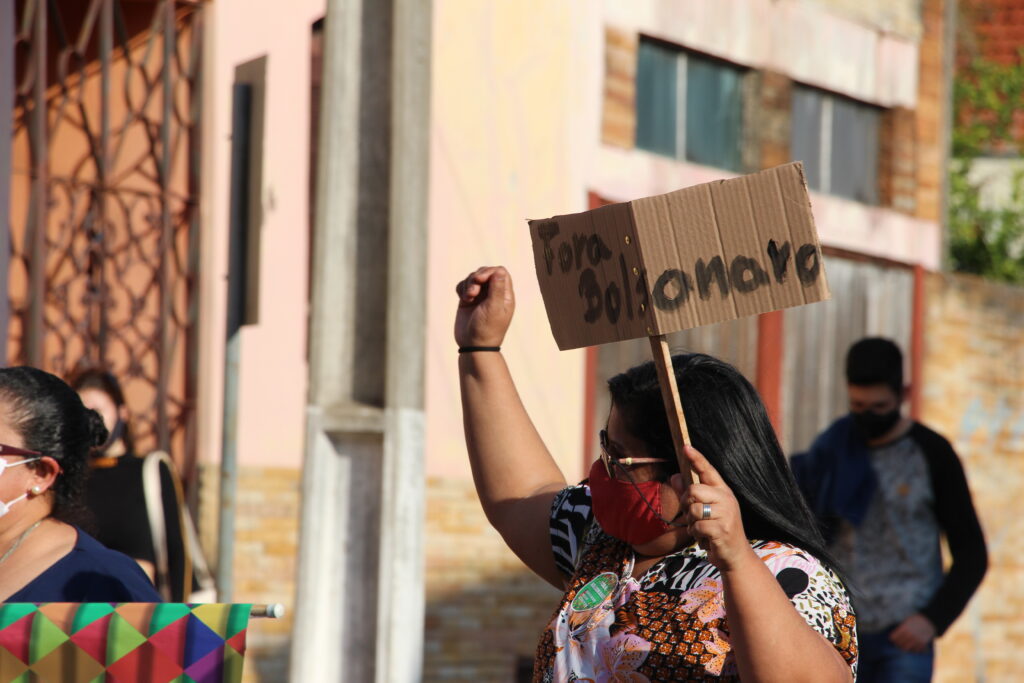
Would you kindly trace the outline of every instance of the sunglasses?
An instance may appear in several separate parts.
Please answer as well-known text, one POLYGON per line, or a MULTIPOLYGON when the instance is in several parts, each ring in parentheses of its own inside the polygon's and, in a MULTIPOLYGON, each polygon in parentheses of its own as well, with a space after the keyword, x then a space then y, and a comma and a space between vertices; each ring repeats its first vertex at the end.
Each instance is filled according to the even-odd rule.
POLYGON ((636 465, 655 464, 661 464, 670 462, 670 460, 663 458, 635 457, 619 457, 609 453, 610 443, 608 437, 607 430, 603 429, 599 433, 601 450, 600 457, 610 478, 616 478, 616 470, 623 472, 627 479, 631 479, 627 468, 631 468, 636 465))
POLYGON ((7 456, 43 457, 42 453, 35 451, 11 446, 3 444, 0 444, 0 457, 7 456))

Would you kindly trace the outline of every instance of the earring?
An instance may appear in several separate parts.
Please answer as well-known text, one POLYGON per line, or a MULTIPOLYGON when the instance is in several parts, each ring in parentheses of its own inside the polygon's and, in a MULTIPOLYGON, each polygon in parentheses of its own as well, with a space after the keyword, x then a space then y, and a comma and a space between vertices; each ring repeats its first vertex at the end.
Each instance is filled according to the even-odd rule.
POLYGON ((42 488, 38 485, 32 487, 31 492, 32 494, 36 495, 40 495, 42 492, 42 488))

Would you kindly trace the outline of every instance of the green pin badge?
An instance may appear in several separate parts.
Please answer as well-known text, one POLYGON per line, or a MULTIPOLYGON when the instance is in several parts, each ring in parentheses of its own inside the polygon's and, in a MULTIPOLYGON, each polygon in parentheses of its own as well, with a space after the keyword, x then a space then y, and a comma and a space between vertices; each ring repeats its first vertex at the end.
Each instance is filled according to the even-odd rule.
POLYGON ((618 581, 617 575, 611 572, 605 572, 594 578, 581 588, 571 603, 571 609, 577 612, 587 611, 596 608, 611 596, 617 587, 618 581))

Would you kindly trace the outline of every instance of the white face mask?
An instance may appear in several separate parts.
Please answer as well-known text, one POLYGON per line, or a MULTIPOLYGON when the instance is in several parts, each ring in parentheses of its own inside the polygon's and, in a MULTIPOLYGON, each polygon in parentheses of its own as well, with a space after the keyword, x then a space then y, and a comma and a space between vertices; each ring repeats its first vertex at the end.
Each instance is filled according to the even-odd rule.
MULTIPOLYGON (((13 462, 8 462, 0 458, 0 475, 2 475, 6 468, 24 464, 42 459, 36 457, 13 462)), ((11 506, 27 497, 27 492, 10 501, 6 502, 0 501, 0 517, 5 516, 10 510, 11 506)))

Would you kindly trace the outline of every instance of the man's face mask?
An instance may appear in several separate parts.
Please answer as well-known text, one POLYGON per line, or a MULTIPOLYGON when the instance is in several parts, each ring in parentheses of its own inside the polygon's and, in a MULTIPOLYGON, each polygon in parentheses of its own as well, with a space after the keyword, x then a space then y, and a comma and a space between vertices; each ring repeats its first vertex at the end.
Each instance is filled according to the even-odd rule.
POLYGON ((857 428, 866 439, 872 440, 880 437, 889 431, 897 424, 901 417, 901 413, 898 407, 887 413, 876 413, 871 411, 851 412, 851 415, 857 428))

